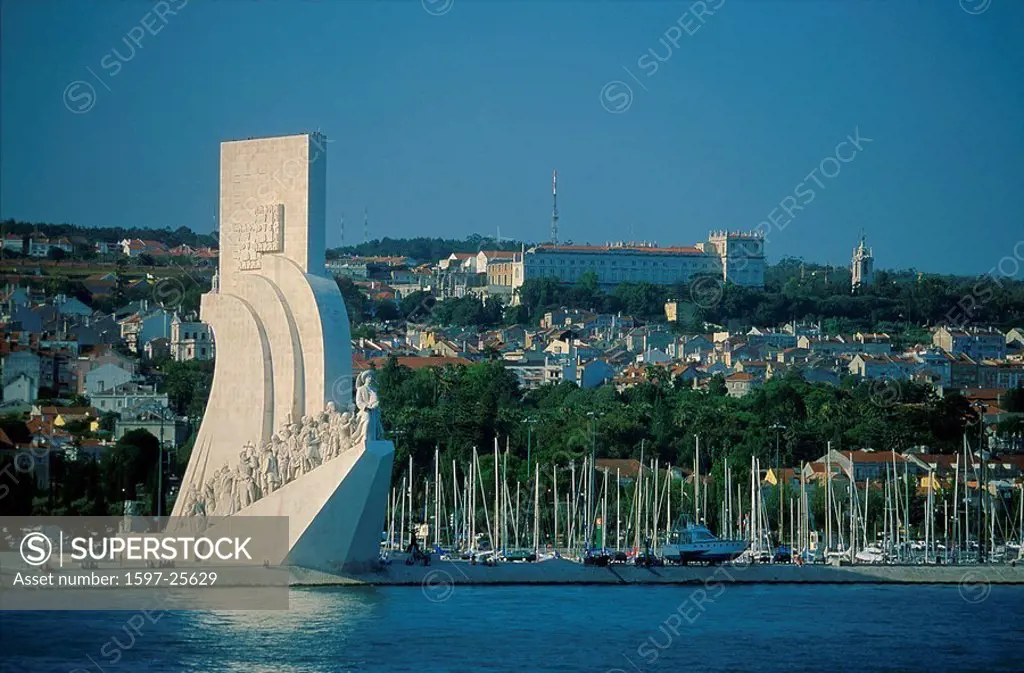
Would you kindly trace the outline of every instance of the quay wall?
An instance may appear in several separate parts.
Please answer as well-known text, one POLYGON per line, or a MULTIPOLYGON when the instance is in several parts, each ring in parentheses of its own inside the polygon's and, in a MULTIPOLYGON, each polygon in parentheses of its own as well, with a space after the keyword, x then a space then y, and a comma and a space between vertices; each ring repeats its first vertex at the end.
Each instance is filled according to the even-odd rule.
POLYGON ((720 581, 732 583, 768 584, 883 584, 952 584, 970 586, 997 584, 1024 584, 1024 565, 902 566, 758 565, 728 564, 714 567, 674 566, 649 569, 635 566, 615 565, 605 568, 591 567, 564 560, 552 560, 539 563, 506 563, 491 567, 480 564, 472 565, 466 562, 433 560, 430 566, 408 565, 398 560, 376 571, 357 575, 339 576, 296 568, 292 569, 292 586, 355 584, 382 586, 418 585, 427 588, 454 585, 551 585, 574 584, 611 585, 681 585, 720 581))

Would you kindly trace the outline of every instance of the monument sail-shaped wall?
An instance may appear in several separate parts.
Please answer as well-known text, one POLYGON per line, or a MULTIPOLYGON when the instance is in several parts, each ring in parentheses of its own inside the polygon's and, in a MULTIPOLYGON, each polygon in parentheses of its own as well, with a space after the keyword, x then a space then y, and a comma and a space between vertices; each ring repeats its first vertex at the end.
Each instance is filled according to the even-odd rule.
POLYGON ((353 382, 349 322, 341 293, 324 268, 327 139, 319 133, 223 142, 220 159, 220 260, 212 291, 202 296, 201 319, 210 325, 218 350, 209 400, 173 515, 288 515, 293 544, 289 556, 278 561, 329 570, 363 565, 377 558, 393 449, 366 429, 367 424, 351 406, 353 382))

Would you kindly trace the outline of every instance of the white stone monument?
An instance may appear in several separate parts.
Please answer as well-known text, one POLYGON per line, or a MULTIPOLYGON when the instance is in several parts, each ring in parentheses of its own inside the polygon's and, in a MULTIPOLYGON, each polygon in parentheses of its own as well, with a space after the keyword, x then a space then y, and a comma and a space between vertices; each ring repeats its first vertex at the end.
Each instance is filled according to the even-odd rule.
POLYGON ((177 516, 289 516, 289 551, 270 563, 334 572, 366 570, 378 559, 394 450, 379 434, 379 412, 372 377, 361 377, 357 408, 352 405, 352 361, 348 319, 341 293, 324 267, 326 138, 318 133, 223 142, 221 146, 220 185, 220 259, 215 285, 201 300, 201 318, 211 326, 217 347, 215 372, 209 400, 173 514, 177 516))

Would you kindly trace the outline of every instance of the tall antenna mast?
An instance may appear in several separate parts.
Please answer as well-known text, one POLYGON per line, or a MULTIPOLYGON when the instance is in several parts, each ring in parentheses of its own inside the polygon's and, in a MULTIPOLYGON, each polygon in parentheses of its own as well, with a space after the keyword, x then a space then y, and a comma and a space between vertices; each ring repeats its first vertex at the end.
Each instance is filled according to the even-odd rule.
POLYGON ((340 225, 341 245, 344 246, 345 236, 345 221, 344 212, 341 213, 340 225))
POLYGON ((364 243, 368 243, 368 233, 369 229, 368 218, 368 209, 364 207, 364 243))
POLYGON ((554 245, 558 243, 558 220, 559 218, 557 206, 557 169, 553 169, 552 186, 552 190, 553 204, 551 230, 551 241, 554 245))

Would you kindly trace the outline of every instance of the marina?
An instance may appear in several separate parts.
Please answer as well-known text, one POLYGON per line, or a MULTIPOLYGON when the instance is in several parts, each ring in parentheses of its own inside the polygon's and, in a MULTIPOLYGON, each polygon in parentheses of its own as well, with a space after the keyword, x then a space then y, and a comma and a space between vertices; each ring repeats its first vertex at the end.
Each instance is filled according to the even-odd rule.
POLYGON ((527 465, 524 471, 496 439, 490 456, 474 450, 471 461, 461 469, 453 460, 445 471, 438 451, 420 478, 410 457, 403 477, 391 491, 380 568, 358 579, 371 584, 410 584, 442 567, 454 583, 689 583, 702 581, 714 567, 742 568, 745 582, 960 582, 964 575, 985 569, 995 582, 1019 583, 1024 509, 1024 489, 1009 504, 980 491, 968 479, 978 479, 979 464, 971 460, 967 438, 952 481, 953 508, 946 499, 939 510, 929 477, 924 495, 914 498, 909 489, 917 489, 906 462, 890 452, 879 483, 854 481, 856 466, 851 452, 845 465, 828 446, 816 484, 807 483, 807 465, 801 466, 799 486, 788 491, 784 483, 766 484, 765 471, 755 457, 743 473, 728 464, 703 466, 699 435, 689 475, 652 459, 628 478, 596 458, 596 437, 589 457, 561 466, 527 465), (713 517, 723 534, 719 538, 704 522, 713 517), (868 507, 883 493, 881 516, 868 507), (814 492, 824 505, 816 512, 811 504, 814 492), (923 510, 912 516, 911 507, 916 498, 923 510), (974 474, 959 465, 974 462, 974 474), (525 472, 532 477, 525 483, 516 478, 525 472), (973 497, 966 496, 969 484, 975 488, 973 497))

